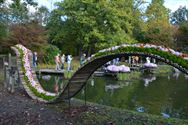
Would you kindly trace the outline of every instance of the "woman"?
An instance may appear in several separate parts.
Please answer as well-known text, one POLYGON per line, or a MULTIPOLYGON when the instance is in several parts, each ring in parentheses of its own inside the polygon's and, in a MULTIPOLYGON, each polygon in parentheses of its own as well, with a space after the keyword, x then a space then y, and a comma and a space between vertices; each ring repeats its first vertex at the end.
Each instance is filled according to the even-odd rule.
POLYGON ((60 56, 58 53, 56 57, 55 55, 55 58, 56 68, 54 69, 59 70, 60 70, 60 65, 59 67, 60 59, 59 55, 60 56))

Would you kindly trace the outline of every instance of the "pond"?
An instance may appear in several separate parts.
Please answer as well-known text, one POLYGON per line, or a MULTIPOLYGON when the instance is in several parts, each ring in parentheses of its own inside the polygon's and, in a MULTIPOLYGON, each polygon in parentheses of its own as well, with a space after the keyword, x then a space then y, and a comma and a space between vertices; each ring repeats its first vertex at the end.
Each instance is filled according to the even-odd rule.
MULTIPOLYGON (((119 81, 115 78, 111 76, 96 77, 92 77, 88 82, 86 90, 87 101, 105 105, 115 107, 132 110, 139 112, 143 112, 153 114, 159 115, 165 117, 172 117, 184 119, 188 119, 188 77, 181 73, 170 73, 166 74, 156 75, 152 74, 145 75, 136 80, 126 81, 119 81)), ((63 80, 63 78, 59 76, 42 76, 44 79, 40 78, 40 82, 45 89, 49 91, 54 92, 60 91, 64 87, 68 80, 63 80)), ((75 98, 84 100, 84 90, 81 90, 79 94, 75 98)))

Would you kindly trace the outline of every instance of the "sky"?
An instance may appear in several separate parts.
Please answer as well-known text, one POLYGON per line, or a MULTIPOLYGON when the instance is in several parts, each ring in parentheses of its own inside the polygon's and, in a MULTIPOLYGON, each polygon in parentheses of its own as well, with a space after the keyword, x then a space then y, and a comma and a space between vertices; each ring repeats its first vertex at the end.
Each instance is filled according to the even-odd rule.
MULTIPOLYGON (((165 0, 165 5, 164 3, 165 7, 169 8, 172 12, 173 12, 179 8, 179 6, 186 6, 188 9, 188 0, 165 0)), ((46 6, 47 6, 50 10, 54 8, 54 6, 51 6, 51 2, 52 3, 63 1, 64 0, 34 0, 39 3, 40 7, 41 5, 46 6)), ((146 0, 144 1, 151 2, 151 0, 150 0, 146 0)))

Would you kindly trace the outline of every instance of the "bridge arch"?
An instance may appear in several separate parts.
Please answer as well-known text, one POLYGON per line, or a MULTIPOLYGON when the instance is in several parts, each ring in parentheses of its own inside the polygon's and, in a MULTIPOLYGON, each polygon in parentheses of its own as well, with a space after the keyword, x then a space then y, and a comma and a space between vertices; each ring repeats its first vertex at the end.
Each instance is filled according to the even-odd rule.
MULTIPOLYGON (((154 58, 170 65, 178 69, 184 73, 188 75, 188 55, 183 53, 177 52, 169 48, 148 44, 139 44, 127 45, 125 44, 121 46, 118 46, 102 50, 97 53, 90 58, 88 58, 86 62, 82 67, 77 70, 69 80, 68 84, 67 85, 61 93, 52 95, 55 97, 48 100, 46 100, 41 97, 39 97, 46 101, 42 101, 44 102, 51 103, 60 101, 71 98, 77 94, 86 84, 91 75, 100 67, 109 61, 115 58, 119 58, 127 56, 136 56, 149 57, 154 58)), ((36 94, 34 99, 38 98, 36 94)), ((50 95, 49 92, 48 95, 50 95)))
POLYGON ((90 77, 98 68, 115 58, 119 58, 127 56, 136 56, 149 57, 154 58, 172 66, 178 69, 184 73, 188 75, 188 74, 187 70, 183 68, 178 65, 173 63, 170 61, 166 59, 152 54, 138 53, 120 53, 122 54, 117 54, 109 55, 97 58, 94 60, 90 62, 83 67, 78 70, 74 74, 69 81, 67 86, 66 86, 65 90, 67 90, 62 92, 58 99, 66 99, 74 97, 76 94, 80 92, 87 83, 87 82, 90 77), (69 95, 68 93, 68 88, 69 90, 69 95), (78 89, 75 89, 76 88, 78 89))

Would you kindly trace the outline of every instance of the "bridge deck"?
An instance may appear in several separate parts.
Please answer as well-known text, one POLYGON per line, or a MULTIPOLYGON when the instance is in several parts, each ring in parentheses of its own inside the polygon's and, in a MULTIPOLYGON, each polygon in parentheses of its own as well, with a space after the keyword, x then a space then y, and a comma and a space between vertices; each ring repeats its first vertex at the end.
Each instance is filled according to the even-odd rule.
POLYGON ((45 74, 60 74, 58 75, 64 74, 65 70, 61 70, 49 69, 38 69, 40 70, 36 70, 36 73, 40 74, 38 73, 45 74))

